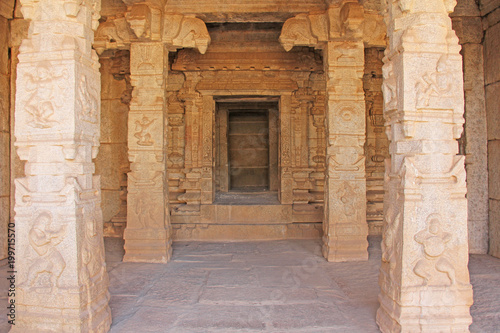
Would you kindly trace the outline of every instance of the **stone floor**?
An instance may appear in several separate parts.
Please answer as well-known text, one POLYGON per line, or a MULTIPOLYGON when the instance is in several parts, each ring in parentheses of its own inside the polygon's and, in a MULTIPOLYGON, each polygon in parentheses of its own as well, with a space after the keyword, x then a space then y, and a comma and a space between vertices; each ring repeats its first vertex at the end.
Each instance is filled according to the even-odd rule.
MULTIPOLYGON (((122 263, 123 243, 116 239, 106 239, 106 257, 110 278, 111 306, 113 317, 111 332, 289 332, 347 332, 351 333, 378 332, 375 317, 378 289, 377 281, 380 258, 380 238, 370 238, 370 258, 368 262, 348 263, 327 263, 320 255, 320 241, 308 240, 222 243, 192 242, 175 242, 173 260, 168 265, 156 264, 122 263)), ((470 328, 471 332, 499 332, 500 318, 500 260, 486 255, 471 255, 470 266, 475 302, 471 310, 474 321, 470 328)), ((0 269, 0 286, 6 291, 7 268, 4 264, 0 269)), ((9 328, 5 316, 0 316, 0 332, 7 332, 9 328)), ((6 309, 6 292, 0 294, 0 307, 6 309)))

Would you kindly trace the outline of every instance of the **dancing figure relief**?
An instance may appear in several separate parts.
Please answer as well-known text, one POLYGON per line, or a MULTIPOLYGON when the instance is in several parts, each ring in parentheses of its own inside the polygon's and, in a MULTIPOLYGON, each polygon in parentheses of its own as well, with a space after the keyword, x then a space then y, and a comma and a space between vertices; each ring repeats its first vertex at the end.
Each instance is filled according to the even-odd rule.
MULTIPOLYGON (((64 225, 54 228, 52 225, 52 216, 47 212, 41 212, 36 219, 33 226, 29 232, 29 243, 38 256, 31 265, 28 272, 28 276, 26 282, 29 288, 34 288, 42 273, 49 273, 49 286, 51 290, 55 287, 60 287, 58 283, 60 277, 66 266, 66 263, 56 246, 63 241, 66 234, 66 226, 64 225)), ((43 282, 40 282, 41 287, 45 287, 43 282)))
POLYGON ((434 72, 428 72, 417 82, 416 87, 417 108, 420 107, 425 107, 429 106, 432 97, 440 98, 453 97, 453 74, 450 69, 448 58, 446 55, 442 55, 438 61, 434 72))
POLYGON ((138 139, 137 144, 143 146, 151 146, 154 144, 154 140, 152 140, 152 136, 149 128, 153 123, 155 119, 150 120, 147 116, 143 116, 142 120, 136 120, 135 122, 136 126, 136 130, 137 132, 133 135, 138 139))
POLYGON ((452 263, 445 257, 446 248, 446 244, 450 242, 452 235, 449 233, 442 230, 440 219, 435 213, 428 218, 429 221, 427 229, 420 231, 413 237, 417 243, 421 244, 423 248, 424 258, 418 260, 413 270, 415 274, 424 280, 424 285, 428 285, 438 272, 446 274, 452 286, 456 284, 455 270, 452 263))
POLYGON ((48 64, 41 64, 36 69, 35 74, 27 74, 28 79, 26 83, 26 89, 30 94, 25 106, 25 110, 30 116, 27 125, 40 129, 47 129, 52 127, 59 122, 53 118, 55 111, 58 106, 56 103, 56 96, 60 94, 56 92, 56 81, 64 76, 64 72, 59 75, 55 74, 48 64))

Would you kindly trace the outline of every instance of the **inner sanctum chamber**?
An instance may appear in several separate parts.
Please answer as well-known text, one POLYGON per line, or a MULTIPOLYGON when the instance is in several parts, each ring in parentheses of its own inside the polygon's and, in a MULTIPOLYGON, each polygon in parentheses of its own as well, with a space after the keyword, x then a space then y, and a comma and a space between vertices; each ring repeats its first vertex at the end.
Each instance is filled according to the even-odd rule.
POLYGON ((24 254, 18 263, 20 319, 17 329, 37 331, 49 327, 79 331, 107 331, 111 318, 102 236, 124 238, 125 262, 168 263, 174 241, 233 241, 299 239, 321 239, 323 257, 332 262, 367 260, 367 235, 382 236, 378 324, 382 331, 469 330, 472 293, 467 265, 468 253, 500 254, 498 225, 498 173, 487 173, 499 155, 497 117, 493 111, 499 70, 496 66, 497 7, 486 2, 434 0, 419 1, 293 0, 260 1, 110 0, 11 0, 0 3, 0 27, 9 37, 8 48, 1 46, 2 104, 2 149, 9 168, 1 168, 1 177, 11 183, 1 195, 3 224, 15 219, 18 248, 24 254), (63 321, 48 315, 55 308, 72 314, 63 321), (38 270, 49 261, 57 270, 38 270))
MULTIPOLYGON (((326 132, 327 82, 323 49, 298 45, 287 53, 280 41, 284 23, 207 23, 210 45, 204 54, 189 48, 169 53, 165 88, 164 137, 166 153, 163 161, 167 176, 168 191, 163 201, 169 212, 173 240, 252 240, 299 238, 321 238, 323 233, 327 136, 326 132)), ((351 120, 358 131, 355 148, 343 147, 345 152, 336 162, 342 170, 342 164, 353 163, 353 167, 344 167, 346 175, 351 170, 361 174, 356 182, 343 181, 337 188, 331 199, 351 205, 344 212, 348 220, 350 216, 369 222, 359 231, 362 239, 366 239, 367 234, 380 235, 382 230, 384 158, 388 156, 388 142, 383 128, 382 67, 383 48, 374 46, 357 54, 361 62, 356 74, 361 88, 355 110, 348 109, 337 121, 351 120), (367 207, 354 207, 353 199, 358 194, 367 207)), ((113 201, 105 215, 105 235, 121 236, 126 225, 124 215, 128 204, 128 218, 138 213, 137 208, 148 195, 141 195, 137 204, 130 204, 131 193, 126 201, 114 191, 103 189, 103 195, 113 201)), ((149 149, 155 146, 152 131, 154 120, 145 113, 141 118, 128 121, 128 139, 141 148, 149 149)), ((120 80, 127 81, 129 53, 120 51, 101 53, 102 75, 113 75, 120 80), (121 76, 103 71, 122 71, 121 76)), ((108 177, 126 178, 125 173, 129 166, 122 156, 122 174, 116 173, 108 177)), ((102 153, 97 160, 97 166, 104 169, 109 157, 102 153)), ((118 154, 125 146, 110 146, 110 154, 118 154)), ((343 144, 353 133, 344 133, 337 138, 343 144)), ((141 176, 134 172, 129 175, 134 179, 141 176)), ((127 85, 124 81, 122 94, 127 92, 127 85)), ((128 183, 122 181, 120 192, 128 183)), ((344 80, 339 76, 338 85, 344 80)))

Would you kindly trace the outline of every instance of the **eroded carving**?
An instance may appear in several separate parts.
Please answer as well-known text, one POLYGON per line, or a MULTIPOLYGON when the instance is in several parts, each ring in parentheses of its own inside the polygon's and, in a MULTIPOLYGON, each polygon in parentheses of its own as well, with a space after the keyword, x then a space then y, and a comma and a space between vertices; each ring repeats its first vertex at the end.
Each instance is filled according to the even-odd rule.
POLYGON ((26 283, 29 288, 40 288, 42 289, 49 288, 52 293, 54 287, 59 288, 59 279, 66 266, 65 261, 56 246, 63 241, 66 234, 66 225, 60 225, 54 228, 52 215, 45 211, 38 214, 34 221, 33 227, 29 230, 29 242, 33 250, 37 253, 38 257, 34 260, 29 269, 26 283), (47 273, 49 276, 49 281, 39 281, 42 273, 47 273))
POLYGON ((193 15, 188 15, 184 16, 180 15, 166 15, 164 29, 164 38, 168 45, 174 49, 183 47, 188 48, 197 48, 201 54, 205 54, 210 43, 211 39, 205 24, 201 19, 197 18, 193 15))
POLYGON ((80 80, 78 86, 78 94, 77 101, 78 107, 80 111, 79 114, 82 120, 93 124, 97 124, 99 120, 98 117, 99 116, 98 107, 99 103, 97 97, 98 93, 90 83, 90 82, 85 75, 81 75, 80 80))
POLYGON ((25 107, 26 112, 31 116, 26 125, 36 128, 43 129, 51 128, 60 122, 53 118, 56 109, 62 106, 61 95, 61 91, 64 92, 63 80, 67 73, 66 69, 57 69, 47 62, 42 62, 37 67, 34 74, 24 74, 27 78, 25 88, 29 94, 25 107))
POLYGON ((158 203, 153 200, 153 196, 150 195, 146 192, 140 192, 137 196, 134 211, 137 217, 137 220, 139 223, 138 229, 147 228, 155 226, 159 223, 156 218, 157 214, 157 210, 161 208, 158 203))
POLYGON ((355 203, 356 193, 352 186, 349 182, 343 182, 340 188, 337 192, 340 201, 341 201, 344 213, 347 216, 351 216, 355 215, 356 211, 355 203))
POLYGON ((427 219, 427 228, 417 233, 414 238, 417 243, 421 244, 423 251, 424 257, 417 262, 413 270, 415 274, 424 280, 424 285, 428 285, 432 278, 436 275, 436 271, 444 274, 448 277, 449 281, 452 285, 456 283, 455 273, 455 269, 452 263, 447 259, 445 254, 446 250, 446 244, 451 241, 452 235, 442 229, 441 215, 437 214, 431 214, 427 219))
POLYGON ((440 57, 437 63, 435 71, 425 73, 421 79, 416 84, 416 107, 419 108, 429 106, 431 98, 443 99, 444 98, 452 98, 454 94, 453 74, 450 69, 448 61, 448 56, 445 54, 440 57))
POLYGON ((150 8, 145 4, 138 4, 133 6, 132 6, 131 10, 126 15, 127 20, 135 34, 138 38, 145 37, 150 37, 151 19, 152 14, 150 8))
POLYGON ((382 68, 384 81, 383 80, 382 88, 384 100, 384 110, 389 111, 397 108, 397 90, 396 78, 394 74, 393 66, 392 62, 386 61, 382 68))
POLYGON ((295 46, 314 46, 318 43, 318 39, 312 35, 311 24, 307 15, 305 14, 301 14, 289 19, 284 23, 281 34, 279 40, 282 45, 287 52, 291 50, 295 46))
POLYGON ((152 136, 149 128, 153 123, 156 119, 151 119, 151 120, 146 116, 142 116, 144 117, 140 120, 136 120, 135 122, 136 126, 136 130, 137 132, 133 135, 138 139, 137 144, 141 146, 150 146, 154 145, 154 140, 152 140, 152 136))

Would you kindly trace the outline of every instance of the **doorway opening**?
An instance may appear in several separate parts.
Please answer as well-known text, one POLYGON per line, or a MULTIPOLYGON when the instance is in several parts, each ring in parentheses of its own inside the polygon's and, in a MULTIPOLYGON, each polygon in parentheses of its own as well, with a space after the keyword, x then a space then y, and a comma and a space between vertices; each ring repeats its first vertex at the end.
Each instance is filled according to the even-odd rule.
POLYGON ((279 184, 278 167, 278 101, 271 98, 249 98, 218 100, 216 106, 216 142, 215 146, 216 166, 216 203, 261 204, 279 204, 277 192, 279 184))
POLYGON ((229 185, 229 191, 269 191, 269 114, 267 110, 239 110, 237 111, 231 110, 228 115, 228 141, 229 185))

